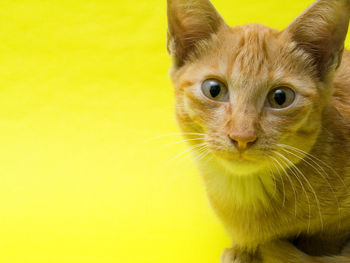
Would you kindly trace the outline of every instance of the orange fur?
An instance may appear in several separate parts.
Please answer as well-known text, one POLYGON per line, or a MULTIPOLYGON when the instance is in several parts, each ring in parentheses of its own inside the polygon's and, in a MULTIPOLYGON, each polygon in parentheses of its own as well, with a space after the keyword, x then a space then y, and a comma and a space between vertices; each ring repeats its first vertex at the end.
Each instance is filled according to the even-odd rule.
POLYGON ((350 254, 346 248, 341 252, 350 234, 350 54, 349 50, 343 53, 344 41, 348 27, 350 8, 350 0, 318 0, 282 32, 256 24, 234 27, 228 27, 208 0, 168 0, 168 18, 169 22, 168 49, 173 58, 173 65, 170 75, 175 87, 176 115, 181 129, 186 133, 201 133, 206 136, 192 144, 205 143, 209 154, 198 162, 207 190, 210 202, 232 238, 233 248, 225 252, 222 259, 224 263, 248 263, 253 262, 276 263, 288 262, 293 263, 341 263, 350 262, 350 254), (267 105, 266 99, 271 89, 285 85, 293 87, 297 97, 290 107, 276 111, 267 105), (205 97, 201 90, 202 82, 213 77, 225 84, 229 93, 229 100, 224 102, 211 100, 205 97), (233 146, 233 141, 245 147, 233 146))

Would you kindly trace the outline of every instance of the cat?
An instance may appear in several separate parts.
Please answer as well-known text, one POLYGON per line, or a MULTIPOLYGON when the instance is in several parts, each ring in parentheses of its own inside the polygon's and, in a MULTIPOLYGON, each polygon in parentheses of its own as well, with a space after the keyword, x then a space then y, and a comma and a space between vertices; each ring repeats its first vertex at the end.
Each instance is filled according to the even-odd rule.
POLYGON ((232 248, 225 250, 220 261, 224 263, 250 263, 254 262, 275 263, 350 263, 350 246, 346 245, 350 235, 350 52, 344 49, 344 43, 348 28, 350 11, 350 0, 317 0, 282 32, 257 24, 229 27, 208 0, 168 0, 168 31, 167 48, 172 58, 170 77, 175 88, 176 118, 183 133, 191 143, 194 154, 206 153, 197 162, 205 184, 210 203, 232 239, 232 248))

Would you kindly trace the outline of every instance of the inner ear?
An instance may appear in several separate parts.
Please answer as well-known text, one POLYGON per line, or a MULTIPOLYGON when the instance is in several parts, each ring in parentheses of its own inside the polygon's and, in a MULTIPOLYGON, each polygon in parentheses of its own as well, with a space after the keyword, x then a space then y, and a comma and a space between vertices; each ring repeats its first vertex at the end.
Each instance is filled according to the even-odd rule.
POLYGON ((179 67, 183 65, 188 57, 195 49, 197 44, 201 41, 210 39, 212 35, 218 32, 221 26, 226 25, 224 21, 211 3, 207 0, 168 0, 168 50, 173 57, 175 65, 179 67))
POLYGON ((318 77, 323 80, 340 65, 346 36, 348 28, 350 11, 350 1, 346 0, 318 0, 312 4, 309 8, 296 19, 289 26, 283 33, 286 34, 295 42, 298 48, 306 52, 311 57, 313 66, 317 72, 318 77))

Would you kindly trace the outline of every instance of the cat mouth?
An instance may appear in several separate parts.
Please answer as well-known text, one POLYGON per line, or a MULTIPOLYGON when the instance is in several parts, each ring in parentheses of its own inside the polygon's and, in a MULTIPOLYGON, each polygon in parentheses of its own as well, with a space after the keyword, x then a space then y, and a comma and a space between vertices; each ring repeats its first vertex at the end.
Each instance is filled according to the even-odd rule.
POLYGON ((249 164, 247 163, 253 164, 260 163, 267 159, 267 155, 268 155, 265 149, 261 150, 257 149, 256 147, 247 149, 248 150, 241 151, 235 148, 222 146, 215 144, 208 144, 209 148, 213 155, 220 159, 224 159, 224 160, 238 164, 245 164, 243 163, 249 164))
POLYGON ((240 152, 239 152, 238 156, 238 160, 243 160, 241 161, 245 160, 244 153, 240 152))
POLYGON ((226 169, 232 172, 232 174, 243 175, 248 175, 257 173, 258 171, 262 169, 262 164, 261 159, 255 158, 243 153, 238 153, 232 154, 234 153, 227 154, 219 153, 215 153, 216 157, 217 157, 216 160, 226 169))
POLYGON ((255 162, 259 160, 259 158, 253 157, 255 156, 248 152, 244 152, 225 150, 215 150, 214 153, 217 157, 226 159, 227 160, 242 162, 255 162))

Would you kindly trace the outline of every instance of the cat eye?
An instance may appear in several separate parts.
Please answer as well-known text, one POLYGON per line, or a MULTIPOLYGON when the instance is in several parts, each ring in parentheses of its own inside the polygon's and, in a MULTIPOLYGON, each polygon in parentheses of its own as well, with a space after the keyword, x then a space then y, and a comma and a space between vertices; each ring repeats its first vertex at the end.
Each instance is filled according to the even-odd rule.
POLYGON ((268 94, 268 103, 271 108, 280 109, 286 108, 292 104, 294 102, 295 98, 295 92, 290 88, 285 86, 281 86, 274 89, 268 94))
POLYGON ((223 102, 226 101, 228 101, 228 90, 224 84, 221 81, 213 79, 209 79, 205 81, 202 84, 201 88, 204 95, 211 100, 223 102))

